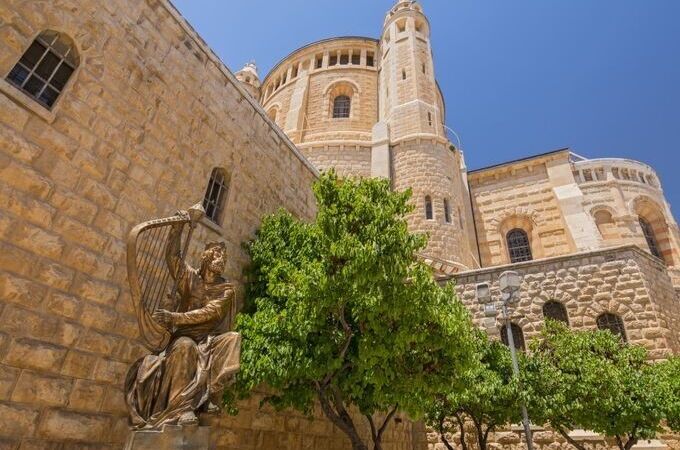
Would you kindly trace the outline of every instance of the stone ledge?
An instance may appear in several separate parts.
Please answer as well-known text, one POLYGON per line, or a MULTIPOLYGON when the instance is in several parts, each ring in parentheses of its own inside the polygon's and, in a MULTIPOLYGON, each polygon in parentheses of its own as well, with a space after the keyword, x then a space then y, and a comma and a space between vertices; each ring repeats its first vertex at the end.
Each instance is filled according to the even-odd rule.
POLYGON ((211 441, 210 435, 211 427, 191 427, 165 426, 162 431, 132 431, 126 443, 125 450, 215 450, 215 443, 211 441))

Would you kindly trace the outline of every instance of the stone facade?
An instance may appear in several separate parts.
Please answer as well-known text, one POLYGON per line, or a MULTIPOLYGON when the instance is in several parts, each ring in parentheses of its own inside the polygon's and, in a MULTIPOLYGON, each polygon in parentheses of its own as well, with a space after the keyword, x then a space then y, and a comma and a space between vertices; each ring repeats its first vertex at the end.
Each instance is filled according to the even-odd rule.
MULTIPOLYGON (((282 207, 307 220, 316 211, 311 185, 318 173, 236 79, 219 61, 167 1, 118 1, 64 0, 50 2, 9 0, 0 5, 0 73, 7 74, 41 31, 52 28, 72 38, 81 62, 54 106, 49 110, 4 80, 0 86, 0 324, 0 449, 121 449, 128 433, 122 386, 129 364, 147 352, 140 342, 126 277, 125 237, 132 226, 144 220, 172 215, 177 207, 186 208, 202 199, 213 168, 224 168, 229 189, 218 225, 206 221, 196 241, 218 237, 226 242, 230 259, 226 275, 236 281, 241 301, 242 267, 248 262, 240 244, 253 237, 262 217, 282 207)), ((313 421, 293 413, 278 414, 257 408, 258 398, 242 405, 240 416, 209 419, 219 449, 350 448, 345 437, 318 414, 313 421)), ((388 439, 390 449, 411 448, 425 436, 406 419, 394 428, 388 439)))
MULTIPOLYGON (((120 449, 128 433, 121 387, 128 366, 147 351, 140 343, 126 278, 125 237, 130 227, 149 218, 166 217, 203 199, 213 169, 219 169, 228 187, 221 214, 203 223, 196 241, 224 239, 230 256, 226 275, 237 282, 237 300, 224 327, 228 329, 242 302, 242 270, 248 260, 240 245, 252 237, 263 216, 283 206, 302 219, 311 219, 316 208, 310 186, 320 170, 335 167, 342 176, 385 177, 396 190, 413 189, 415 210, 408 220, 412 230, 430 234, 430 245, 422 256, 443 274, 456 273, 459 293, 479 325, 498 336, 498 323, 486 317, 474 294, 478 283, 496 284, 501 271, 513 268, 524 276, 523 296, 515 320, 529 340, 543 324, 542 305, 550 299, 565 304, 573 328, 595 328, 598 315, 606 311, 621 316, 628 340, 645 346, 656 361, 680 350, 678 291, 680 287, 680 233, 655 172, 644 164, 627 160, 586 160, 565 149, 468 173, 462 152, 447 139, 444 99, 436 83, 428 20, 418 2, 399 0, 387 15, 378 39, 359 37, 334 38, 308 45, 285 58, 261 82, 253 63, 232 75, 167 0, 53 0, 7 0, 0 5, 0 228, 0 449, 120 449), (44 30, 56 30, 71 41, 80 61, 55 103, 48 109, 7 81, 17 61, 44 30), (513 229, 525 232, 533 261, 512 265, 507 236, 513 229), (349 117, 332 117, 336 97, 350 97, 349 117)), ((258 397, 241 405, 240 415, 205 418, 219 449, 349 449, 348 440, 319 415, 311 419, 292 412, 278 413, 258 407, 258 397)), ((386 435, 386 450, 423 450, 429 444, 423 425, 401 418, 386 435)), ((497 435, 497 446, 520 448, 516 432, 497 435)), ((565 446, 547 432, 536 436, 541 446, 554 450, 565 446)), ((662 439, 677 450, 673 436, 662 439)))

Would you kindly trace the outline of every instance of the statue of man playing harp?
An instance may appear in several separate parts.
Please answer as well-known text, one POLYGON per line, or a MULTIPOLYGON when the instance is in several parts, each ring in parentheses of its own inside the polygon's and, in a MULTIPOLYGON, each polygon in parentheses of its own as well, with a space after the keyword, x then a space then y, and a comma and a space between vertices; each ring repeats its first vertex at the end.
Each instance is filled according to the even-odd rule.
POLYGON ((165 262, 175 286, 177 303, 174 313, 163 308, 150 312, 151 320, 162 327, 168 336, 165 347, 161 351, 138 360, 131 368, 126 381, 126 397, 132 425, 138 429, 160 429, 165 425, 189 426, 198 424, 198 412, 214 406, 210 400, 219 396, 225 386, 231 383, 239 369, 240 345, 240 334, 231 332, 220 333, 219 328, 227 314, 234 297, 234 287, 222 277, 226 261, 226 249, 223 243, 212 242, 206 245, 201 258, 200 267, 196 269, 185 263, 182 255, 181 240, 183 227, 190 219, 189 213, 182 211, 175 216, 183 220, 169 225, 165 250, 165 262))

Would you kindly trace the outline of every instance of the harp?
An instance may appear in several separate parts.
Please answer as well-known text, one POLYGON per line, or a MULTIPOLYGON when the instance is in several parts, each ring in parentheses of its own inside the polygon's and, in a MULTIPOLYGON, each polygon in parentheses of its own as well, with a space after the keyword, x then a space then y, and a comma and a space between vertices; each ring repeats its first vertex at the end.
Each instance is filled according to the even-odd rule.
POLYGON ((194 229, 205 212, 202 205, 198 204, 189 209, 188 214, 178 214, 170 217, 146 221, 136 226, 130 231, 127 241, 127 268, 132 300, 138 321, 140 335, 146 347, 153 352, 159 352, 165 349, 171 338, 170 332, 164 327, 153 319, 153 313, 162 308, 173 311, 177 309, 179 299, 177 298, 178 284, 185 266, 184 262, 188 251, 194 229), (166 261, 166 253, 171 229, 176 226, 181 227, 182 242, 179 268, 175 278, 172 277, 166 261))

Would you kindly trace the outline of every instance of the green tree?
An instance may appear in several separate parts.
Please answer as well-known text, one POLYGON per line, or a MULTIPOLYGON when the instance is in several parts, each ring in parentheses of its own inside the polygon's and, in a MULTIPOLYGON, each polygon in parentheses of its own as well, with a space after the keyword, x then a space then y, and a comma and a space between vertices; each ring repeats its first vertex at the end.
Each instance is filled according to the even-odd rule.
POLYGON ((563 324, 548 320, 541 337, 532 343, 532 354, 523 371, 525 377, 524 386, 529 390, 529 412, 533 421, 548 424, 579 450, 585 450, 585 444, 573 440, 569 435, 569 431, 578 428, 588 429, 613 438, 621 450, 629 450, 641 439, 649 439, 655 436, 668 412, 668 399, 665 395, 664 371, 647 362, 647 353, 644 348, 624 343, 619 337, 607 331, 571 331, 563 324))
POLYGON ((658 373, 658 379, 661 384, 662 394, 666 402, 666 420, 668 428, 675 432, 680 432, 680 356, 673 356, 668 360, 654 366, 658 373))
POLYGON ((444 445, 450 450, 454 449, 453 445, 447 440, 446 435, 453 432, 456 426, 460 434, 462 450, 468 450, 469 446, 466 438, 465 423, 467 419, 474 425, 477 443, 480 450, 486 450, 489 434, 500 426, 521 421, 521 404, 518 387, 518 380, 513 375, 512 362, 509 349, 499 341, 490 340, 484 332, 475 330, 476 353, 479 363, 463 374, 457 385, 450 385, 448 390, 437 395, 429 405, 427 415, 428 425, 437 430, 444 445))
POLYGON ((265 219, 255 239, 247 247, 252 260, 247 298, 250 304, 236 322, 243 337, 241 383, 248 390, 265 383, 276 392, 266 400, 277 408, 292 407, 309 413, 317 399, 325 415, 349 437, 354 449, 368 449, 359 436, 357 418, 349 413, 354 405, 370 426, 374 450, 381 450, 383 434, 397 412, 420 416, 425 401, 459 372, 465 371, 472 362, 471 324, 465 309, 456 298, 452 286, 442 287, 434 280, 430 269, 416 259, 415 254, 425 247, 426 237, 408 232, 405 216, 412 208, 409 204, 410 193, 394 193, 386 180, 339 180, 333 172, 321 176, 314 186, 318 209, 314 223, 304 223, 282 211, 265 219))

